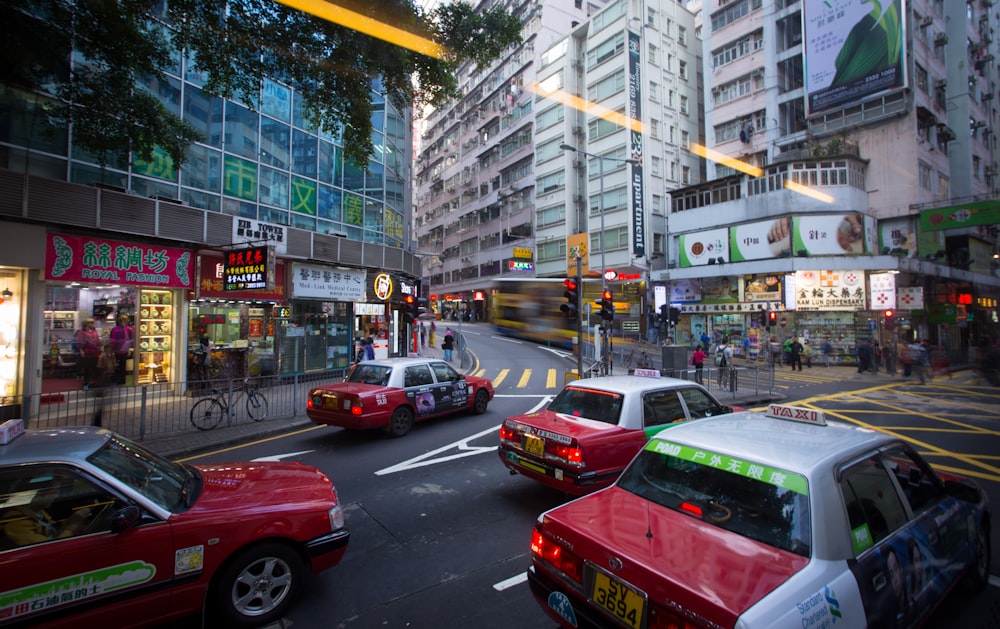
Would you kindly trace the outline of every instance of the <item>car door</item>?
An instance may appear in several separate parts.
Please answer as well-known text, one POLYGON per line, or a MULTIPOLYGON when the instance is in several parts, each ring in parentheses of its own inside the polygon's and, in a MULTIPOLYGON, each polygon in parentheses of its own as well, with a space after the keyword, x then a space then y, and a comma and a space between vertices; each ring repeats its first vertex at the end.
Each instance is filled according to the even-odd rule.
POLYGON ((0 470, 0 520, 4 524, 5 550, 0 550, 0 574, 4 575, 0 596, 0 626, 12 622, 44 623, 46 627, 121 626, 134 622, 136 618, 156 618, 168 609, 171 581, 174 575, 174 554, 170 524, 147 515, 140 524, 117 533, 111 531, 112 518, 124 508, 133 505, 129 498, 107 487, 81 469, 64 465, 38 464, 0 470), (73 531, 64 530, 48 539, 15 538, 16 519, 47 517, 58 532, 61 523, 77 512, 85 512, 83 520, 73 531), (39 489, 33 485, 50 481, 58 485, 57 497, 41 511, 35 504, 39 489))
POLYGON ((432 374, 430 368, 426 363, 406 366, 404 373, 404 387, 406 396, 414 406, 418 417, 429 416, 442 411, 439 407, 432 374))
POLYGON ((440 412, 445 412, 465 408, 468 404, 467 382, 454 368, 442 361, 437 361, 430 364, 436 381, 435 396, 440 412))

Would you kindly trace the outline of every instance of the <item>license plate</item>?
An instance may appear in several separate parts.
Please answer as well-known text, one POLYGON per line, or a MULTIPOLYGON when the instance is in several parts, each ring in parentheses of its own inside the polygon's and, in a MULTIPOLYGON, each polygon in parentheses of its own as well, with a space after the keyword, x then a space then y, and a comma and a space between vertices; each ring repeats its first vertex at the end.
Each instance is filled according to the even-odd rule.
POLYGON ((326 396, 324 399, 324 407, 329 408, 337 408, 337 403, 338 401, 336 396, 326 396))
POLYGON ((529 453, 541 457, 544 455, 544 439, 534 435, 525 435, 524 440, 525 438, 524 449, 529 453))
POLYGON ((617 579, 600 571, 595 570, 591 596, 591 601, 598 607, 632 629, 638 629, 643 623, 645 603, 645 595, 626 585, 617 579))

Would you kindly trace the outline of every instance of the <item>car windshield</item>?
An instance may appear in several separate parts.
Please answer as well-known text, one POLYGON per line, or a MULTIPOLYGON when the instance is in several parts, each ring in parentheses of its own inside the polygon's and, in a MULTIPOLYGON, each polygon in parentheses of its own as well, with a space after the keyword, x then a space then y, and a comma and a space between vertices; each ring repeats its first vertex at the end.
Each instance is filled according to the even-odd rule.
POLYGON ((704 450, 653 439, 624 471, 618 482, 620 488, 663 506, 751 539, 807 557, 811 551, 811 534, 808 490, 805 478, 798 474, 704 450))
POLYGON ((385 366, 360 363, 353 366, 345 379, 346 382, 359 383, 377 385, 387 385, 389 381, 389 376, 392 368, 385 366))
POLYGON ((565 387, 549 405, 547 410, 595 420, 611 424, 618 424, 623 399, 622 395, 617 393, 578 387, 565 387))
POLYGON ((192 473, 185 467, 162 458, 134 443, 119 436, 113 436, 103 447, 88 457, 89 462, 108 473, 153 502, 167 510, 176 511, 185 507, 185 496, 191 485, 192 473))

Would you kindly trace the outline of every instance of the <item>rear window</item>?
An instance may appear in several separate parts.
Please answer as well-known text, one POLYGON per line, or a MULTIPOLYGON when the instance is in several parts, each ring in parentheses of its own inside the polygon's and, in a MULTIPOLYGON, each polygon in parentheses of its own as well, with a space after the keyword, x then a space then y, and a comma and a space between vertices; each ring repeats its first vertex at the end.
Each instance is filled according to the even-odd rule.
POLYGON ((565 387, 549 405, 547 410, 595 420, 611 424, 618 424, 623 398, 621 394, 603 391, 574 387, 565 387))
POLYGON ((359 363, 352 367, 345 379, 346 382, 380 385, 384 386, 388 384, 391 368, 386 366, 374 365, 359 363))
POLYGON ((811 551, 811 533, 808 488, 805 478, 798 474, 713 452, 659 440, 652 440, 623 473, 618 482, 620 488, 668 508, 754 540, 807 557, 811 551))

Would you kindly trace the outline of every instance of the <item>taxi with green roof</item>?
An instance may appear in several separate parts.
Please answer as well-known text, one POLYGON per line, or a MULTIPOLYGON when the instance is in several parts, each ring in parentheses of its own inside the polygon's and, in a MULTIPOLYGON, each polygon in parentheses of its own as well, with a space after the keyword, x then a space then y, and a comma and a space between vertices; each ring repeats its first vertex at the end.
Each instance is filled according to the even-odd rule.
POLYGON ((530 542, 529 587, 544 611, 564 627, 624 627, 632 629, 735 627, 906 627, 922 624, 957 584, 983 588, 990 578, 990 509, 986 493, 972 480, 934 470, 906 441, 846 422, 828 421, 818 409, 773 404, 764 412, 740 412, 682 424, 653 436, 612 486, 540 514, 530 542))

